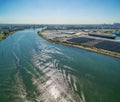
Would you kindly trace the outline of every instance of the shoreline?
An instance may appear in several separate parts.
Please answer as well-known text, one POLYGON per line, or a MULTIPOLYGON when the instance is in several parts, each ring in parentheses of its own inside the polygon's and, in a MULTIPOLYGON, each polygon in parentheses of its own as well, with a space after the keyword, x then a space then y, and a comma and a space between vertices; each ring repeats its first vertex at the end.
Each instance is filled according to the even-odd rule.
POLYGON ((3 34, 0 34, 4 36, 0 37, 0 41, 6 38, 16 32, 14 30, 13 32, 9 32, 7 35, 3 34))
POLYGON ((42 32, 38 32, 38 35, 45 39, 46 40, 50 42, 51 42, 64 45, 69 46, 70 46, 82 49, 87 50, 93 52, 98 53, 109 56, 113 57, 120 58, 120 53, 118 53, 106 50, 100 49, 93 47, 89 47, 75 44, 71 42, 65 41, 60 41, 52 39, 49 38, 43 35, 42 32))

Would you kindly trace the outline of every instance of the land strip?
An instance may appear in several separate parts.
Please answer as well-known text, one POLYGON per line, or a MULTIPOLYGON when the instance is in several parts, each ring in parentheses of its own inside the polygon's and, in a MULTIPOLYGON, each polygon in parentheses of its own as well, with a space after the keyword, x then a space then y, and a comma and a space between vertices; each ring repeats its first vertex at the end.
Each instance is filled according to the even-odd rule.
POLYGON ((67 32, 69 31, 57 30, 43 30, 42 32, 38 32, 39 35, 45 39, 49 41, 65 45, 70 46, 71 46, 87 50, 92 51, 94 52, 103 54, 115 57, 120 58, 120 41, 117 41, 109 39, 98 38, 94 37, 88 36, 88 34, 83 32, 76 32, 75 34, 71 31, 67 32))

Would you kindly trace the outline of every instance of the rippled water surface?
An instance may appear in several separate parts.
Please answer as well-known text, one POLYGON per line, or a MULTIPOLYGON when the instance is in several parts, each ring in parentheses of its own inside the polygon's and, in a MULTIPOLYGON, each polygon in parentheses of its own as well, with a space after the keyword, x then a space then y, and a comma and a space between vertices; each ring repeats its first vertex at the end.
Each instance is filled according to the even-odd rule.
POLYGON ((0 102, 120 102, 120 59, 115 58, 95 53, 76 48, 61 45, 52 43, 47 41, 43 39, 36 34, 37 30, 25 30, 23 31, 19 31, 10 36, 4 40, 0 41, 0 102))

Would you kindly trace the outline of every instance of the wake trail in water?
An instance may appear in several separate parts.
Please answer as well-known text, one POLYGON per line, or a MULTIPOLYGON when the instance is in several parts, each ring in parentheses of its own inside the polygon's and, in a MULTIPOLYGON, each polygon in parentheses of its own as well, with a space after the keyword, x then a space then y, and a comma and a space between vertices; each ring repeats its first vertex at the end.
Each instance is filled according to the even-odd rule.
POLYGON ((27 102, 26 93, 26 92, 22 78, 20 76, 19 68, 23 66, 20 65, 20 60, 15 51, 15 50, 18 46, 19 42, 18 42, 20 39, 18 41, 17 40, 13 46, 12 52, 14 57, 15 57, 15 62, 16 60, 15 64, 16 62, 17 71, 15 77, 16 82, 15 86, 14 86, 19 93, 17 97, 18 97, 22 100, 26 102, 27 102))
POLYGON ((23 51, 21 51, 19 43, 20 39, 18 40, 14 43, 14 45, 12 51, 13 55, 15 59, 15 62, 17 70, 15 77, 16 83, 14 87, 15 87, 19 94, 16 95, 16 97, 20 98, 17 100, 21 100, 23 102, 40 102, 38 101, 37 100, 38 95, 39 97, 39 93, 35 87, 36 87, 34 83, 36 83, 34 82, 40 80, 40 78, 35 78, 41 75, 40 74, 36 69, 37 68, 33 67, 31 69, 28 67, 24 65, 24 63, 29 62, 27 63, 30 64, 29 60, 26 60, 25 59, 26 56, 23 54, 20 53, 23 51), (22 60, 25 60, 23 63, 22 60), (29 81, 29 85, 28 83, 29 81), (35 89, 32 89, 33 88, 35 89), (30 97, 31 96, 33 97, 30 97))
POLYGON ((47 102, 85 102, 85 98, 83 93, 81 89, 81 96, 80 96, 74 92, 77 91, 77 87, 76 84, 77 82, 76 77, 75 77, 66 71, 66 69, 70 70, 72 68, 66 65, 61 65, 61 61, 58 58, 60 57, 57 57, 58 55, 64 59, 71 59, 69 56, 65 55, 64 54, 60 49, 54 46, 49 46, 37 40, 36 45, 37 43, 37 47, 33 48, 32 52, 31 50, 31 54, 32 58, 31 61, 33 64, 32 68, 30 69, 29 67, 25 66, 21 63, 23 59, 25 60, 25 63, 29 61, 24 58, 22 58, 24 55, 21 57, 20 58, 21 54, 20 53, 22 52, 20 48, 20 41, 22 37, 15 41, 12 51, 14 58, 15 58, 17 71, 15 76, 16 84, 14 86, 18 92, 20 94, 16 94, 16 97, 20 98, 17 100, 20 100, 26 102, 42 102, 40 101, 47 102), (35 88, 34 90, 29 88, 30 86, 35 88), (27 80, 27 84, 26 82, 27 80))
MULTIPOLYGON (((60 61, 59 60, 54 58, 53 55, 55 54, 63 56, 65 55, 58 49, 49 47, 43 44, 39 44, 40 47, 37 48, 43 48, 39 53, 39 50, 33 50, 33 55, 32 53, 33 58, 32 61, 36 67, 44 73, 44 75, 39 81, 33 80, 35 85, 37 86, 39 91, 41 94, 38 98, 39 101, 48 102, 85 102, 84 94, 82 92, 82 96, 80 97, 78 97, 80 96, 75 94, 75 90, 77 90, 76 83, 76 78, 73 76, 69 74, 66 77, 66 70, 64 70, 64 68, 61 69, 59 65, 60 63, 60 61), (71 84, 74 89, 71 90, 70 86, 71 84), (40 81, 43 80, 43 82, 40 81)), ((60 66, 63 67, 64 67, 65 66, 60 66)), ((69 58, 68 56, 67 58, 69 58)))

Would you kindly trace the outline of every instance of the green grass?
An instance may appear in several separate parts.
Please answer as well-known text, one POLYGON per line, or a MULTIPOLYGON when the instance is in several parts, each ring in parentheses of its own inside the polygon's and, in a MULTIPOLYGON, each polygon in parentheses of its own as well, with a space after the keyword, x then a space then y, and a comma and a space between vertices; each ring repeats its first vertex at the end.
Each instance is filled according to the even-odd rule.
POLYGON ((3 36, 4 38, 4 34, 0 34, 0 38, 1 40, 3 36))
MULTIPOLYGON (((0 40, 5 37, 7 36, 1 33, 0 34, 0 40)), ((10 35, 14 33, 15 32, 9 32, 8 35, 10 35)))

